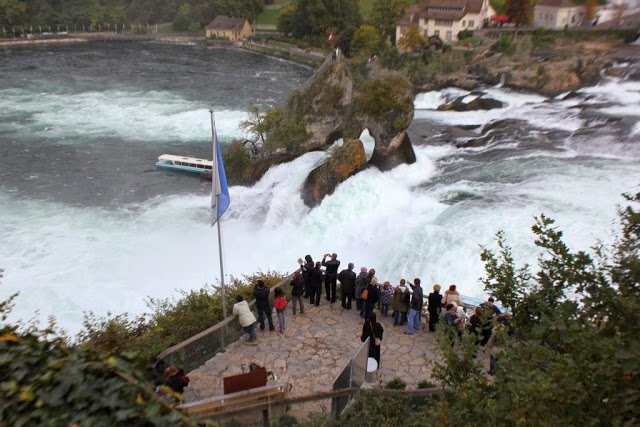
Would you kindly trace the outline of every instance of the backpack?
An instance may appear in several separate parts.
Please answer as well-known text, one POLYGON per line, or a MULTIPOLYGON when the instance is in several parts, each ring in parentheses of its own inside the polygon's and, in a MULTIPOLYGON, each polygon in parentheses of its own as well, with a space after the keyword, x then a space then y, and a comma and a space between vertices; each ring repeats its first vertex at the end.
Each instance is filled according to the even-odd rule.
POLYGON ((286 299, 284 298, 280 298, 280 297, 275 299, 274 303, 276 310, 283 310, 286 308, 287 304, 286 299))
POLYGON ((361 299, 363 300, 367 300, 368 296, 368 289, 366 288, 362 291, 361 295, 361 299))

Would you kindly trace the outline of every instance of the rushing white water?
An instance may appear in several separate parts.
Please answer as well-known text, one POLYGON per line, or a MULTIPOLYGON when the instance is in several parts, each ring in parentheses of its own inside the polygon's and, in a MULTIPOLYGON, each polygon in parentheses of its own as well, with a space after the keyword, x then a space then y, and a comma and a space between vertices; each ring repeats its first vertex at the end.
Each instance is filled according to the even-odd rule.
MULTIPOLYGON (((484 126, 499 119, 518 119, 530 127, 528 134, 544 133, 556 138, 550 146, 519 149, 520 141, 506 141, 489 147, 460 149, 448 144, 415 146, 417 162, 382 173, 373 167, 345 181, 317 207, 309 210, 301 201, 300 190, 308 173, 325 159, 326 153, 311 152, 290 163, 274 166, 254 187, 231 187, 231 206, 222 221, 226 274, 237 276, 263 270, 294 271, 297 259, 308 253, 317 259, 325 252, 337 252, 342 263, 376 268, 378 279, 394 282, 419 276, 428 290, 433 283, 456 283, 463 294, 484 297, 478 279, 483 273, 479 245, 492 246, 495 232, 503 230, 519 262, 535 263, 537 255, 530 230, 534 216, 543 213, 555 219, 572 249, 587 249, 598 240, 612 241, 616 211, 623 192, 636 192, 640 177, 640 151, 633 136, 638 134, 639 99, 637 82, 610 80, 581 92, 590 99, 548 100, 541 96, 488 87, 487 95, 507 103, 503 109, 463 113, 434 111, 438 104, 469 93, 457 88, 417 95, 414 126, 470 124, 484 126), (579 105, 590 105, 594 114, 630 119, 630 137, 623 139, 605 124, 593 127, 607 132, 582 137, 578 131, 592 128, 588 117, 581 115, 579 105)), ((15 317, 29 319, 37 310, 40 317, 55 315, 61 325, 75 333, 81 326, 83 311, 139 314, 145 310, 145 297, 175 297, 177 289, 192 289, 220 280, 216 229, 209 226, 209 188, 196 179, 187 182, 191 189, 114 205, 69 203, 27 195, 19 185, 0 187, 0 265, 5 271, 0 297, 20 291, 15 317)), ((1 107, 16 117, 28 115, 31 119, 0 122, 0 131, 12 133, 17 141, 36 135, 38 145, 52 139, 77 148, 87 140, 116 138, 133 147, 161 142, 205 141, 210 137, 209 114, 202 104, 171 90, 141 91, 124 87, 73 93, 46 92, 36 101, 27 89, 2 90, 1 107)), ((239 137, 238 123, 246 117, 246 110, 221 104, 215 117, 221 140, 239 137)), ((157 189, 171 174, 149 168, 153 160, 131 151, 144 175, 157 189)), ((25 160, 26 180, 47 185, 38 170, 29 170, 25 160)), ((74 178, 83 182, 85 193, 93 192, 92 177, 82 173, 74 178)))

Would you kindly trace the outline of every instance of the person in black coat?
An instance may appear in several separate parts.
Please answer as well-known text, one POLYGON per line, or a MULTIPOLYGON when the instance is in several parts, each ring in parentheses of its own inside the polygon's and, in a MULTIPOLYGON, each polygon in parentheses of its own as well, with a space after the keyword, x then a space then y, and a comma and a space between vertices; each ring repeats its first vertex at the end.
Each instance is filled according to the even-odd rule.
POLYGON ((301 266, 304 282, 304 298, 308 298, 310 294, 309 288, 310 282, 310 276, 311 272, 314 268, 315 265, 310 255, 305 255, 305 262, 301 266))
POLYGON ((253 293, 256 301, 256 305, 258 312, 258 320, 260 325, 260 329, 263 330, 265 329, 264 317, 266 315, 268 322, 270 332, 275 330, 273 323, 272 316, 272 307, 269 300, 270 293, 270 289, 266 286, 263 280, 258 280, 254 288, 253 293))
POLYGON ((315 266, 310 270, 309 275, 309 286, 310 300, 310 304, 317 306, 321 305, 320 304, 321 289, 323 280, 323 273, 321 269, 321 262, 317 261, 315 266))
POLYGON ((292 280, 290 283, 292 296, 291 301, 292 310, 294 315, 296 315, 296 305, 300 305, 300 313, 303 314, 304 312, 303 296, 304 292, 304 281, 301 272, 296 271, 292 280))
POLYGON ((435 284, 433 288, 433 292, 428 295, 428 301, 429 323, 429 331, 434 332, 440 316, 442 300, 443 296, 439 292, 441 288, 439 284, 435 284))
POLYGON ((370 269, 368 273, 367 282, 365 289, 368 293, 367 298, 364 302, 364 318, 367 319, 373 312, 375 305, 379 300, 380 293, 378 289, 377 282, 377 278, 373 275, 375 275, 375 269, 370 269))
POLYGON ((352 305, 352 300, 355 296, 355 285, 356 275, 353 270, 354 266, 353 262, 348 264, 348 269, 345 269, 340 272, 337 277, 341 284, 341 295, 342 307, 350 310, 352 305))
POLYGON ((188 386, 189 382, 189 378, 184 375, 184 370, 173 365, 165 369, 166 382, 168 386, 174 391, 181 394, 184 392, 184 388, 188 386))
POLYGON ((371 313, 369 317, 364 322, 362 330, 361 341, 365 342, 367 338, 370 338, 368 356, 374 358, 378 364, 378 369, 380 366, 380 345, 376 344, 376 338, 382 341, 384 329, 381 324, 376 321, 376 313, 371 313))
POLYGON ((322 265, 326 267, 325 274, 325 283, 326 299, 332 303, 336 302, 336 282, 340 261, 337 260, 337 253, 332 253, 330 261, 325 259, 330 255, 325 253, 322 261, 322 265))

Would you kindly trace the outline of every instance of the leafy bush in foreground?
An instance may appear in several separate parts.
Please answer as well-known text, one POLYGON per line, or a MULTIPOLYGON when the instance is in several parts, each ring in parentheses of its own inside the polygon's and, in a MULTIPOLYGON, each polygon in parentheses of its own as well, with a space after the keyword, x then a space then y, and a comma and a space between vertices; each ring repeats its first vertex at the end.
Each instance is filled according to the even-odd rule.
MULTIPOLYGON (((103 357, 93 350, 69 346, 65 338, 56 335, 53 329, 56 325, 41 331, 33 326, 25 331, 19 331, 19 326, 4 325, 0 330, 0 425, 13 426, 25 425, 82 426, 134 425, 139 426, 168 425, 178 426, 197 425, 194 421, 174 408, 175 405, 159 397, 132 363, 131 355, 119 354, 103 357)), ((3 323, 16 295, 0 304, 3 323)))

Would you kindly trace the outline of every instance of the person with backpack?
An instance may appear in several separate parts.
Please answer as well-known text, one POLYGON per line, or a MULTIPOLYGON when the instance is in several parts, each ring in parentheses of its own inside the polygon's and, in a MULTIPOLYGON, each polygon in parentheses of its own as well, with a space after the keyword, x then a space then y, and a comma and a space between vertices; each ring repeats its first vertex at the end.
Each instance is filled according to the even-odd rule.
POLYGON ((402 326, 406 323, 407 319, 407 313, 408 313, 411 295, 408 288, 406 287, 406 283, 405 279, 401 279, 399 285, 395 289, 392 298, 392 305, 394 321, 394 326, 402 326))
POLYGON ((303 314, 304 312, 303 296, 304 292, 304 282, 301 271, 296 271, 292 280, 290 284, 292 291, 291 290, 292 298, 292 310, 294 315, 296 315, 296 305, 299 304, 300 308, 300 313, 303 314))
POLYGON ((413 291, 411 300, 410 305, 410 311, 405 334, 412 335, 414 330, 418 331, 420 327, 420 314, 422 309, 423 301, 423 291, 420 285, 421 282, 419 278, 415 278, 412 287, 413 291))
POLYGON ((286 296, 283 290, 279 288, 276 288, 274 294, 275 298, 274 299, 274 304, 279 324, 279 332, 283 333, 285 329, 285 311, 287 304, 286 300, 286 296))

